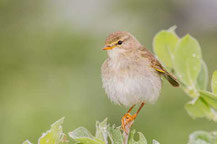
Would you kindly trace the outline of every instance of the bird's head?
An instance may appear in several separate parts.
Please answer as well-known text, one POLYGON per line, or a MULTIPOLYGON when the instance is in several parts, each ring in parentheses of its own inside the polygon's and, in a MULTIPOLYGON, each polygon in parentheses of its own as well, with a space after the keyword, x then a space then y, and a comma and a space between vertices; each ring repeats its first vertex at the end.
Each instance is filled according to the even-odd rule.
POLYGON ((109 35, 106 39, 105 44, 105 48, 104 46, 103 50, 107 50, 108 53, 110 57, 115 56, 123 52, 129 51, 130 50, 137 49, 142 46, 141 45, 138 41, 137 41, 135 37, 128 32, 122 31, 116 31, 118 32, 114 32, 109 35))

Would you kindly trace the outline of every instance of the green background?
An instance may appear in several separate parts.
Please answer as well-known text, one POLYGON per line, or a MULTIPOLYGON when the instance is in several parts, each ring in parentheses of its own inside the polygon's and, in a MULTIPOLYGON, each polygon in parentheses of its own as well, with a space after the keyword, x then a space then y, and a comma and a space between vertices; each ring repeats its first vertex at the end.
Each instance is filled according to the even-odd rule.
MULTIPOLYGON (((94 133, 96 120, 102 121, 107 116, 109 123, 120 125, 120 120, 122 116, 128 109, 112 104, 106 96, 102 87, 100 71, 101 65, 106 58, 106 52, 101 50, 104 45, 104 41, 107 35, 113 31, 122 30, 128 31, 135 35, 141 43, 152 51, 152 41, 155 34, 162 29, 166 29, 173 25, 178 25, 177 33, 181 36, 189 33, 197 39, 201 45, 203 57, 207 64, 210 76, 217 67, 216 57, 217 51, 217 2, 213 0, 207 1, 200 0, 196 1, 152 0, 118 0, 91 0, 87 1, 71 0, 36 0, 21 0, 17 1, 7 0, 0 0, 0 144, 21 143, 28 138, 32 143, 37 143, 37 139, 44 132, 49 129, 51 124, 65 115, 64 132, 68 132, 80 126, 85 127, 94 133)), ((187 142, 189 134, 196 130, 204 130, 211 131, 217 129, 217 123, 203 119, 192 120, 184 109, 184 105, 190 98, 180 89, 171 87, 165 80, 161 96, 155 105, 148 105, 144 107, 133 127, 139 131, 143 132, 148 140, 156 139, 163 144, 183 144, 187 142)))

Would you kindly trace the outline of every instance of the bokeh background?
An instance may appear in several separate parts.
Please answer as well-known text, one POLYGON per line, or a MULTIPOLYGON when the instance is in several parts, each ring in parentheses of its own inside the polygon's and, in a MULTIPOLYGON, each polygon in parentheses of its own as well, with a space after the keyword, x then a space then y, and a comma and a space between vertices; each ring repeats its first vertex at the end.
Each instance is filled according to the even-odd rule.
MULTIPOLYGON (((128 109, 112 104, 106 96, 102 87, 100 71, 101 65, 106 58, 106 52, 101 50, 104 45, 104 40, 109 33, 118 30, 124 30, 133 33, 139 40, 143 44, 152 51, 152 40, 155 34, 160 30, 169 28, 170 26, 177 25, 177 33, 181 36, 189 33, 199 40, 203 53, 203 57, 207 63, 210 75, 217 67, 217 0, 184 0, 180 1, 176 0, 106 0, 36 0, 0 0, 0 144, 17 144, 27 139, 36 144, 41 134, 50 128, 51 124, 65 115, 64 131, 68 132, 80 126, 84 126, 94 133, 96 120, 101 121, 108 116, 108 121, 113 124, 120 125, 120 120, 122 116, 128 109)), ((144 133, 149 142, 154 138, 163 144, 183 144, 187 142, 189 134, 196 130, 204 130, 211 131, 217 129, 217 124, 213 122, 202 119, 198 119, 194 120, 190 118, 184 109, 184 105, 189 99, 181 89, 176 89, 172 87, 166 81, 163 86, 162 95, 155 105, 149 105, 145 106, 135 123, 133 127, 144 133)))

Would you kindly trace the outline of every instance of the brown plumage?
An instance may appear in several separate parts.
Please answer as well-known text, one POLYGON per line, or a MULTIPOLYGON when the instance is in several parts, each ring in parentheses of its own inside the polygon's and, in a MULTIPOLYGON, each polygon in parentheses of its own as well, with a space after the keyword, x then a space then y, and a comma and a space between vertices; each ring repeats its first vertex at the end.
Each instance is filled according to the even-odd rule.
POLYGON ((122 127, 125 131, 125 126, 130 122, 134 120, 141 109, 143 107, 144 103, 148 103, 152 104, 156 102, 160 94, 161 88, 161 76, 165 77, 169 82, 171 84, 176 87, 180 85, 179 84, 174 76, 168 72, 166 70, 154 56, 149 50, 142 46, 136 38, 128 32, 123 32, 119 31, 113 33, 108 36, 105 42, 105 46, 102 50, 107 50, 108 56, 101 68, 102 73, 102 77, 103 87, 105 91, 108 96, 114 103, 123 105, 131 107, 127 114, 126 113, 122 119, 122 127), (132 109, 135 105, 141 103, 142 103, 139 109, 136 114, 132 115, 129 114, 132 109))
POLYGON ((176 78, 165 69, 161 64, 154 56, 149 50, 143 47, 141 49, 142 51, 146 51, 146 53, 142 55, 147 58, 151 61, 151 63, 154 69, 160 73, 161 75, 165 77, 172 86, 177 87, 179 86, 179 84, 176 78))

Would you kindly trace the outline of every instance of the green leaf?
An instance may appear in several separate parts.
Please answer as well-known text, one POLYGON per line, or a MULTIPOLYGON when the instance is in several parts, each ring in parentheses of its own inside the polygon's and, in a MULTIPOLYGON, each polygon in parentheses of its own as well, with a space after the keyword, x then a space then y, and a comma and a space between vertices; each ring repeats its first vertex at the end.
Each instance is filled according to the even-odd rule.
POLYGON ((22 143, 23 144, 33 144, 28 140, 27 140, 22 143))
POLYGON ((188 144, 216 144, 217 142, 217 137, 216 132, 209 132, 201 131, 197 131, 193 133, 189 136, 189 139, 188 144))
POLYGON ((208 81, 208 71, 206 63, 202 60, 201 63, 201 69, 197 79, 197 85, 196 85, 198 89, 202 90, 206 90, 207 89, 208 81))
POLYGON ((51 125, 51 129, 47 131, 48 132, 41 134, 43 135, 39 138, 39 142, 37 143, 42 144, 57 144, 63 141, 64 141, 64 136, 65 136, 62 130, 62 126, 61 125, 63 124, 64 118, 61 118, 61 119, 57 121, 53 124, 51 125))
POLYGON ((97 138, 105 142, 107 142, 108 133, 107 132, 107 126, 108 128, 107 122, 107 118, 102 122, 98 122, 97 120, 96 125, 96 138, 97 138))
POLYGON ((215 71, 212 76, 212 83, 211 84, 212 88, 212 92, 217 95, 217 71, 215 71))
POLYGON ((181 81, 190 89, 194 89, 194 86, 197 79, 199 73, 201 69, 201 51, 200 46, 196 39, 189 35, 186 35, 179 41, 175 50, 174 57, 174 64, 175 72, 176 72, 179 79, 181 81))
POLYGON ((160 144, 157 140, 153 140, 152 143, 153 144, 160 144))
POLYGON ((193 117, 193 118, 204 117, 211 115, 211 111, 209 106, 202 98, 198 97, 199 98, 194 99, 186 104, 185 107, 185 108, 189 114, 189 115, 193 117))
POLYGON ((200 96, 197 98, 196 98, 185 105, 185 108, 191 117, 192 116, 194 118, 200 118, 205 117, 210 120, 217 122, 217 113, 215 109, 216 107, 216 96, 209 92, 205 91, 198 91, 200 92, 200 96))
POLYGON ((123 135, 122 135, 120 127, 115 127, 115 125, 111 126, 109 126, 108 129, 108 134, 110 139, 112 143, 113 144, 120 144, 118 143, 122 144, 123 142, 123 135))
POLYGON ((200 96, 211 106, 216 109, 217 109, 217 96, 207 91, 198 91, 200 92, 200 96))
POLYGON ((168 30, 163 30, 156 34, 153 41, 153 45, 154 51, 158 58, 163 64, 169 68, 172 68, 173 66, 173 56, 176 46, 177 43, 179 39, 177 35, 176 35, 174 31, 174 27, 173 27, 168 30))
POLYGON ((69 132, 69 136, 72 138, 84 137, 91 138, 91 139, 94 138, 90 132, 85 128, 84 127, 80 127, 71 132, 69 132))
POLYGON ((78 141, 79 144, 103 144, 105 143, 95 140, 96 139, 92 139, 85 137, 87 138, 81 137, 79 138, 74 139, 77 141, 78 141))
POLYGON ((147 144, 147 141, 143 134, 139 132, 137 132, 139 135, 139 140, 137 141, 134 140, 134 136, 136 132, 136 130, 132 130, 130 134, 129 144, 147 144))
POLYGON ((69 132, 69 136, 75 141, 79 142, 77 143, 88 144, 105 144, 102 140, 98 139, 93 136, 92 135, 86 128, 80 127, 75 130, 71 132, 69 132))

